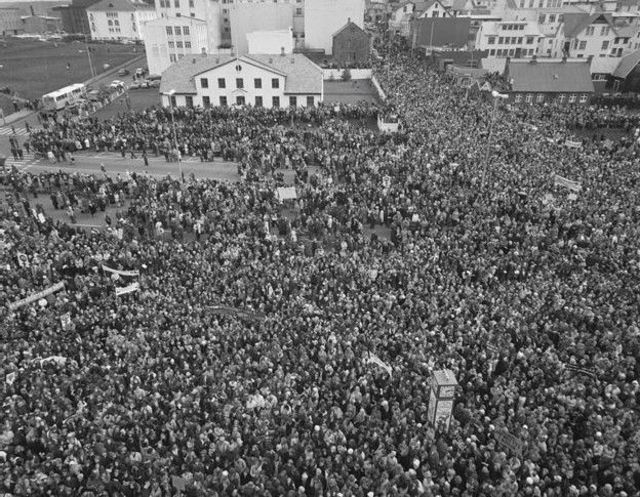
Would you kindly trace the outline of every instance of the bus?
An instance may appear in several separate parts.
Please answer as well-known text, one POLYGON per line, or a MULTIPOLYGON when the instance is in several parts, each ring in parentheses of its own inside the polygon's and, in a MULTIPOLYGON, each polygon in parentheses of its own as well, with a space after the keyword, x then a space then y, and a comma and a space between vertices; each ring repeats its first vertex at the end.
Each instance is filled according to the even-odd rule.
POLYGON ((54 111, 63 109, 67 106, 75 103, 82 98, 83 98, 86 90, 85 85, 81 83, 77 83, 63 88, 59 90, 43 95, 42 100, 44 109, 48 111, 54 111))

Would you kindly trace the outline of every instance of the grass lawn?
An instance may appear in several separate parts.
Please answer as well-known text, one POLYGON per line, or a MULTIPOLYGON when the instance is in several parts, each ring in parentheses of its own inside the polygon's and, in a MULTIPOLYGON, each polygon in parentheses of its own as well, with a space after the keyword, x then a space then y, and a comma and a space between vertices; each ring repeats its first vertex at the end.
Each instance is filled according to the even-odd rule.
MULTIPOLYGON (((44 94, 71 84, 88 80, 91 75, 85 44, 81 42, 46 42, 13 38, 8 38, 0 46, 0 62, 3 66, 0 70, 0 86, 7 86, 20 97, 30 99, 40 98, 44 94), (67 71, 67 63, 71 68, 67 71)), ((90 44, 93 67, 98 74, 105 71, 104 65, 108 64, 112 67, 119 65, 143 53, 143 47, 131 45, 90 44)))
MULTIPOLYGON (((137 111, 141 111, 154 106, 159 106, 161 102, 158 88, 130 90, 128 92, 131 110, 137 111)), ((95 113, 94 116, 102 120, 110 119, 119 113, 127 111, 126 100, 123 95, 95 113)))

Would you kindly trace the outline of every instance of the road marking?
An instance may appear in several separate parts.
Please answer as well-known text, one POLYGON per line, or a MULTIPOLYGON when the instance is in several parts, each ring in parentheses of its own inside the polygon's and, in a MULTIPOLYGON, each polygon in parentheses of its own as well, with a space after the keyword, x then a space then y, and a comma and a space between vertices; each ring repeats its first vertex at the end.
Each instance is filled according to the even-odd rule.
POLYGON ((26 130, 21 128, 15 130, 15 134, 13 131, 10 127, 1 127, 0 130, 0 135, 9 136, 28 136, 29 134, 26 130))

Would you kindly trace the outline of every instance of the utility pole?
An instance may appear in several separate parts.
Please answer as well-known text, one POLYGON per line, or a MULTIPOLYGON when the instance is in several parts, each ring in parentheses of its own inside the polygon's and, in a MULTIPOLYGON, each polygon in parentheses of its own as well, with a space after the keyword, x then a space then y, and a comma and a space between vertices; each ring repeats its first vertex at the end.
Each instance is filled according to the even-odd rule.
POLYGON ((85 34, 85 47, 87 52, 90 70, 91 75, 92 79, 96 75, 94 70, 92 61, 91 57, 90 48, 88 44, 88 35, 85 34))

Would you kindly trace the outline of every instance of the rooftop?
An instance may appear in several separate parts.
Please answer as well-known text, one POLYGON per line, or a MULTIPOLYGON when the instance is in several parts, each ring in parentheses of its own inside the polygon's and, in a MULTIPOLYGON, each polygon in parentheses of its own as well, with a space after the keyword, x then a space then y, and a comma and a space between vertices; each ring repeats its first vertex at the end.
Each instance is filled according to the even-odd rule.
POLYGON ((139 10, 154 10, 153 6, 141 1, 129 0, 101 0, 86 9, 88 11, 131 11, 131 12, 139 10))
POLYGON ((520 92, 554 92, 561 93, 574 92, 589 93, 594 91, 588 59, 577 61, 570 61, 555 59, 540 60, 532 59, 515 59, 508 62, 506 67, 507 77, 511 82, 513 91, 520 92))
POLYGON ((286 77, 284 92, 290 94, 322 94, 322 69, 302 54, 275 55, 267 54, 253 54, 237 58, 232 55, 195 55, 187 56, 169 67, 162 75, 160 91, 165 92, 173 90, 179 94, 196 94, 195 76, 230 63, 237 61, 254 65, 262 69, 286 77))

